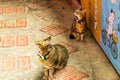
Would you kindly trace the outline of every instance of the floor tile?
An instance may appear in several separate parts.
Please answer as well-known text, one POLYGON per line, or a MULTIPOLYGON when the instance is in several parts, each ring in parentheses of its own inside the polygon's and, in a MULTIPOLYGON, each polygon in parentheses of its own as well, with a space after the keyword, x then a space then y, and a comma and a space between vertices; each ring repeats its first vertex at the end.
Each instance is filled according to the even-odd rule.
POLYGON ((56 28, 56 26, 52 25, 51 25, 44 27, 40 28, 40 31, 46 32, 51 31, 51 30, 56 28))
POLYGON ((67 66, 63 69, 56 71, 55 75, 53 76, 57 78, 59 77, 66 76, 70 74, 75 71, 77 71, 77 70, 74 66, 70 65, 68 66, 67 66))
POLYGON ((38 3, 32 3, 27 0, 29 2, 21 2, 26 0, 4 0, 4 2, 0 2, 0 55, 0 80, 41 80, 43 71, 42 64, 37 60, 38 56, 35 54, 37 53, 39 48, 35 45, 34 41, 39 38, 44 38, 48 36, 52 36, 53 38, 51 42, 60 44, 66 47, 69 53, 73 53, 74 54, 69 54, 69 57, 68 62, 66 67, 62 69, 56 71, 54 77, 55 75, 56 80, 120 80, 112 65, 108 60, 102 51, 102 49, 100 53, 100 49, 95 42, 93 37, 89 33, 86 37, 84 43, 80 42, 76 42, 75 40, 71 40, 68 38, 70 33, 68 32, 70 32, 69 27, 70 29, 72 24, 73 18, 73 13, 74 11, 66 0, 34 0, 37 1, 41 1, 38 3), (29 7, 29 3, 34 4, 29 7))
POLYGON ((66 31, 67 31, 69 30, 63 27, 56 27, 56 28, 47 32, 49 35, 54 36, 55 36, 62 33, 66 31))
POLYGON ((77 50, 77 48, 73 47, 73 46, 68 44, 64 42, 59 42, 58 44, 65 46, 68 51, 68 53, 71 53, 77 50))
POLYGON ((89 76, 83 72, 80 71, 75 67, 71 65, 68 66, 63 69, 59 70, 56 72, 54 77, 56 78, 60 78, 62 80, 83 80, 81 79, 85 78, 89 76))
POLYGON ((80 71, 75 71, 77 72, 73 72, 71 75, 61 78, 61 80, 83 80, 83 79, 88 77, 88 75, 80 71))
POLYGON ((55 36, 68 30, 67 28, 62 27, 58 25, 49 25, 49 26, 41 28, 40 31, 42 31, 52 36, 55 36))

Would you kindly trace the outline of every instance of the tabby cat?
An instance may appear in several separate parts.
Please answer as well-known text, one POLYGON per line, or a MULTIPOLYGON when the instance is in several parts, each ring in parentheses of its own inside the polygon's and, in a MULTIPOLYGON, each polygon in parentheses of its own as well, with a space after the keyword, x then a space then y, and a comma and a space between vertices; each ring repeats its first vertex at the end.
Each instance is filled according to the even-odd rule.
POLYGON ((63 46, 58 44, 51 45, 50 43, 51 37, 49 37, 43 40, 41 40, 35 41, 35 43, 39 48, 40 50, 38 56, 39 56, 39 60, 42 64, 43 65, 43 69, 44 73, 43 80, 53 80, 53 77, 55 69, 59 69, 64 68, 67 63, 67 61, 69 57, 67 49, 63 46))
POLYGON ((74 39, 74 37, 77 41, 81 40, 82 42, 85 36, 87 31, 86 22, 86 10, 78 9, 76 11, 75 9, 74 16, 75 16, 73 21, 71 29, 71 33, 69 37, 70 39, 74 39))

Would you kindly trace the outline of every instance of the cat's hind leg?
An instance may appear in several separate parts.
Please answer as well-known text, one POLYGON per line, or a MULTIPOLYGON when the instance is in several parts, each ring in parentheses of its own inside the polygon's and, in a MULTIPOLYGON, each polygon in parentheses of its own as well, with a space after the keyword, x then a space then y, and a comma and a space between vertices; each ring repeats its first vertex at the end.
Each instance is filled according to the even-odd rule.
POLYGON ((80 34, 78 33, 76 33, 76 40, 79 41, 80 39, 80 34))

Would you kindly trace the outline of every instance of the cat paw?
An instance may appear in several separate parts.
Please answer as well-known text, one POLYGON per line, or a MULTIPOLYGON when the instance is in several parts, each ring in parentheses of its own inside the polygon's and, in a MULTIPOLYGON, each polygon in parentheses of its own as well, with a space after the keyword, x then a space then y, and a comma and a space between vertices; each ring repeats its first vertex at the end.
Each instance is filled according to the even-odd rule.
POLYGON ((79 42, 81 40, 78 38, 74 39, 79 42))
POLYGON ((45 80, 49 80, 47 79, 42 79, 45 80))
POLYGON ((81 42, 86 42, 83 40, 81 40, 81 42))
POLYGON ((53 78, 49 78, 49 80, 55 80, 53 78))
POLYGON ((48 78, 47 77, 43 77, 43 80, 48 80, 48 78))

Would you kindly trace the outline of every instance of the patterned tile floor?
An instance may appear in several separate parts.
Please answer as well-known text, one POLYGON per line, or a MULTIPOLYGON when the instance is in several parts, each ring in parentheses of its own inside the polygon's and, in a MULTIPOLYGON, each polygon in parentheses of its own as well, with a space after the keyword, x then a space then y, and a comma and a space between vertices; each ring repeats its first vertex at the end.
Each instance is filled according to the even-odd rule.
POLYGON ((61 44, 65 46, 68 50, 70 54, 67 66, 63 69, 56 71, 55 75, 54 75, 56 79, 54 80, 120 80, 119 76, 117 74, 112 66, 102 51, 96 43, 92 36, 89 34, 85 37, 85 42, 79 42, 74 40, 70 40, 69 38, 70 30, 73 18, 73 10, 66 0, 49 0, 51 1, 43 0, 39 0, 39 3, 33 4, 34 3, 24 2, 18 2, 21 1, 25 1, 23 0, 16 0, 14 1, 0 2, 0 80, 41 80, 42 75, 42 71, 43 69, 41 64, 38 60, 38 58, 37 54, 39 50, 37 46, 35 45, 34 41, 39 39, 43 39, 49 36, 52 36, 52 39, 51 44, 61 44))

